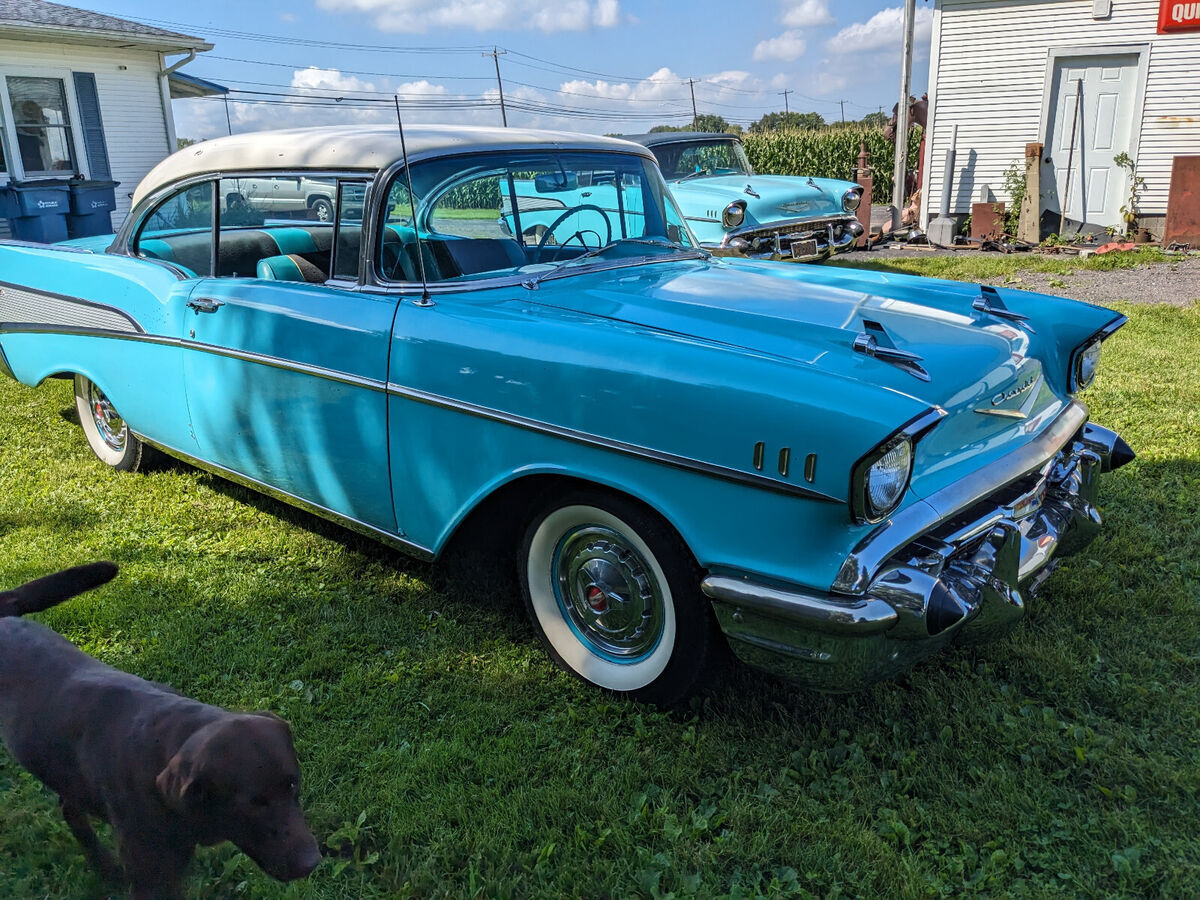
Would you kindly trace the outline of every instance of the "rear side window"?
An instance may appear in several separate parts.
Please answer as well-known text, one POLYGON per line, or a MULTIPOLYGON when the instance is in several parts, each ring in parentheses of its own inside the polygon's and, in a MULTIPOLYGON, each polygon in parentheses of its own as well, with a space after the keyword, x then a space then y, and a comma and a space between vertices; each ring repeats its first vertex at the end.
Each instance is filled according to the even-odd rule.
POLYGON ((211 275, 213 269, 214 243, 214 182, 201 182, 171 195, 159 204, 141 226, 134 243, 134 252, 141 257, 169 262, 196 277, 211 275))

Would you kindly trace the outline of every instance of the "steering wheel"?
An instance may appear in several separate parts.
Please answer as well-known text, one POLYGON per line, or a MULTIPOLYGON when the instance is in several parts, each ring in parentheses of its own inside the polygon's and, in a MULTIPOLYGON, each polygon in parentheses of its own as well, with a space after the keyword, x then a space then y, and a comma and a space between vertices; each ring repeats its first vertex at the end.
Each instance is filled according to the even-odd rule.
MULTIPOLYGON (((569 208, 559 215, 543 233, 536 248, 534 262, 541 262, 543 250, 557 227, 573 214, 586 210, 592 210, 599 214, 605 223, 607 234, 606 238, 597 247, 603 247, 612 240, 612 225, 603 209, 594 204, 586 203, 569 208)), ((579 230, 566 241, 578 237, 585 249, 589 249, 583 239, 583 230, 579 230)), ((585 230, 596 235, 599 240, 599 233, 589 229, 585 230)), ((556 253, 560 251, 567 242, 563 242, 556 253)))

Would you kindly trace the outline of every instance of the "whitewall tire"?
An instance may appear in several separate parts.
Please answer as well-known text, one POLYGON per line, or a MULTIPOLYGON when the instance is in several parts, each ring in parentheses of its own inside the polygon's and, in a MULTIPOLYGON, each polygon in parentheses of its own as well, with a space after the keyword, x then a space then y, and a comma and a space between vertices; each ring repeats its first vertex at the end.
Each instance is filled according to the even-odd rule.
POLYGON ((74 388, 77 413, 86 439, 90 448, 99 459, 117 471, 128 472, 136 471, 146 464, 150 451, 130 430, 106 396, 93 382, 81 375, 74 375, 74 388))
POLYGON ((657 515, 625 497, 583 490, 554 500, 533 517, 521 546, 519 574, 530 618, 552 657, 560 666, 590 684, 641 700, 669 706, 696 692, 712 652, 716 625, 709 605, 700 593, 698 568, 676 533, 657 515))

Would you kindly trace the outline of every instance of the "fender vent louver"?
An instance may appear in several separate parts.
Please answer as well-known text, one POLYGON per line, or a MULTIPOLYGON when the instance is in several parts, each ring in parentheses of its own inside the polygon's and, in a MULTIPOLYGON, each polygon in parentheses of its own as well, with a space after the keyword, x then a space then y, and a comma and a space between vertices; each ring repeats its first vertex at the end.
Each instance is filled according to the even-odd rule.
POLYGON ((857 336, 853 344, 854 350, 865 355, 896 366, 922 381, 929 382, 931 378, 927 371, 919 364, 924 359, 916 354, 898 349, 882 325, 878 322, 863 319, 864 331, 857 336))

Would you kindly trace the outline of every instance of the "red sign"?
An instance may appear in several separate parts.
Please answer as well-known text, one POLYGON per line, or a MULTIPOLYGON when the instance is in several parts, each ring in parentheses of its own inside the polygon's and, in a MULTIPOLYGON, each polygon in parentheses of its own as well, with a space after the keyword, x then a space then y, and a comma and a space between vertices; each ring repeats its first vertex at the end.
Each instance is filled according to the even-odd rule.
POLYGON ((1160 0, 1160 11, 1158 29, 1159 34, 1182 32, 1200 31, 1200 2, 1176 0, 1160 0))

